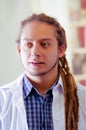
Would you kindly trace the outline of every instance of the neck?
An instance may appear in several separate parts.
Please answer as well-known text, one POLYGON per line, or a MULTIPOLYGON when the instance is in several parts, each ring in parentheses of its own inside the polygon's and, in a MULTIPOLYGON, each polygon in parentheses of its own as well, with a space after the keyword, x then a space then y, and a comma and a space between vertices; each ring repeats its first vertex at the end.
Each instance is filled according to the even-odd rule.
POLYGON ((47 92, 45 91, 49 91, 48 90, 56 81, 58 77, 57 69, 56 68, 55 72, 51 72, 48 74, 41 76, 31 76, 26 74, 28 78, 33 85, 39 92, 39 93, 43 95, 47 92))

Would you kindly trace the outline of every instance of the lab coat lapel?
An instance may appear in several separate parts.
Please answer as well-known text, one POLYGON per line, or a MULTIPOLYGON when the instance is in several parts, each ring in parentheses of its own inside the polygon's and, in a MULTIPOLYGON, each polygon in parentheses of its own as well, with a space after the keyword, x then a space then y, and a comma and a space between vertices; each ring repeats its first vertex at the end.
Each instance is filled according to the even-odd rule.
POLYGON ((61 85, 58 83, 57 86, 56 85, 53 89, 53 101, 52 108, 53 118, 54 130, 58 130, 56 129, 61 130, 65 130, 65 118, 64 114, 65 116, 64 111, 64 92, 61 90, 63 90, 61 85))
POLYGON ((27 122, 26 118, 26 114, 25 109, 23 97, 22 85, 23 75, 21 76, 17 79, 16 85, 13 87, 12 87, 11 91, 13 94, 13 104, 15 111, 14 113, 16 114, 16 117, 15 117, 17 121, 17 125, 15 126, 17 126, 16 130, 28 130, 27 122))

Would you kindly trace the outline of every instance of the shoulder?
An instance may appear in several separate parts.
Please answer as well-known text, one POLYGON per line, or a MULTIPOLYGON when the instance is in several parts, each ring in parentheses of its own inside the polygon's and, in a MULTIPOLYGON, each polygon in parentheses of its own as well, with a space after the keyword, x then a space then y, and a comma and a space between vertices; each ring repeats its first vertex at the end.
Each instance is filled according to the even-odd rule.
POLYGON ((77 84, 78 95, 79 97, 82 96, 80 97, 85 96, 86 98, 86 86, 80 85, 82 84, 77 84))
POLYGON ((9 83, 0 87, 0 117, 4 115, 4 113, 6 113, 8 106, 11 104, 13 96, 10 90, 13 85, 13 83, 9 83))
POLYGON ((1 91, 5 90, 3 91, 7 90, 6 91, 11 89, 15 89, 17 87, 15 86, 20 86, 22 83, 22 79, 23 81, 24 74, 21 75, 15 80, 2 86, 0 86, 0 91, 1 91))
POLYGON ((0 87, 0 102, 1 104, 1 99, 6 99, 4 98, 8 99, 7 98, 10 94, 11 93, 11 89, 15 86, 16 86, 16 81, 13 81, 0 87))
POLYGON ((0 91, 10 89, 15 83, 15 81, 12 81, 12 82, 5 84, 1 86, 0 87, 0 91))
POLYGON ((77 87, 78 93, 79 105, 84 108, 86 108, 86 86, 84 86, 80 84, 78 84, 77 87))
POLYGON ((1 98, 6 97, 9 95, 11 94, 9 93, 15 94, 17 91, 18 90, 22 87, 19 86, 22 86, 22 82, 23 80, 24 74, 23 74, 20 76, 15 80, 7 84, 0 87, 0 100, 1 102, 1 98))
POLYGON ((20 77, 13 81, 7 84, 0 87, 0 116, 3 112, 4 114, 10 104, 13 102, 15 97, 17 98, 17 95, 19 95, 22 89, 21 88, 23 87, 20 87, 22 80, 21 75, 20 77))

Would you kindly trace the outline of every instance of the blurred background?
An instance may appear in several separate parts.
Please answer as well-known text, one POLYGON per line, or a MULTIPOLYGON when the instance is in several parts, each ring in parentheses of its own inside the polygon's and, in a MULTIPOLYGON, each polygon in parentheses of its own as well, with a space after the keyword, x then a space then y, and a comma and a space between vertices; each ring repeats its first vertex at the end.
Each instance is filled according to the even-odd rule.
POLYGON ((33 13, 41 13, 43 12, 57 19, 61 24, 64 28, 66 32, 68 47, 66 53, 69 63, 71 70, 74 75, 76 80, 80 82, 81 84, 86 85, 86 0, 14 0, 16 1, 8 0, 0 0, 0 86, 9 82, 10 82, 15 79, 21 74, 22 74, 24 70, 21 64, 20 59, 17 53, 16 46, 16 40, 19 30, 20 23, 23 19, 27 17, 33 13))

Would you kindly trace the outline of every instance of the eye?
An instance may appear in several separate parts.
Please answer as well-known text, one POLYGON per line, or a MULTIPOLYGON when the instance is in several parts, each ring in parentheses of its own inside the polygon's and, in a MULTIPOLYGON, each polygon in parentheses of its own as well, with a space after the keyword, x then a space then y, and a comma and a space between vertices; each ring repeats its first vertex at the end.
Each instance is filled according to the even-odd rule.
POLYGON ((49 43, 45 42, 43 42, 41 43, 42 47, 47 48, 49 45, 49 43))
POLYGON ((26 48, 30 48, 34 45, 30 42, 27 42, 25 45, 26 48))

